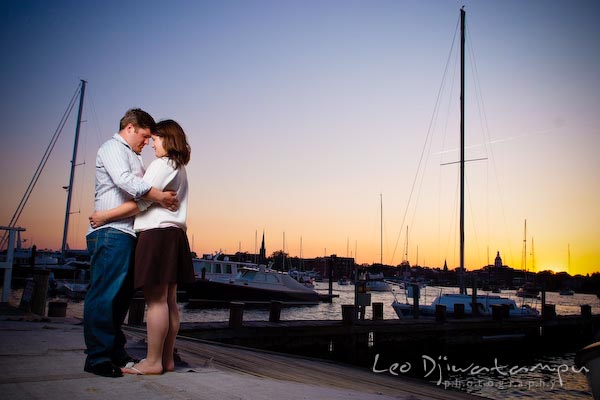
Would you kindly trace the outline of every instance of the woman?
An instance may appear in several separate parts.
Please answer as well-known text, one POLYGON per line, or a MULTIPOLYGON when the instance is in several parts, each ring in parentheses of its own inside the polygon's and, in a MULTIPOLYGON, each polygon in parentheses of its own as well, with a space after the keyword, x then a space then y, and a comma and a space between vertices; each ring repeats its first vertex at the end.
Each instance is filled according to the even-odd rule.
POLYGON ((138 240, 135 253, 135 288, 142 288, 147 306, 147 340, 148 344, 147 357, 136 364, 129 365, 122 369, 123 373, 142 375, 147 374, 158 374, 174 370, 174 349, 176 336, 179 329, 179 313, 176 300, 177 284, 193 283, 194 277, 191 253, 186 233, 186 221, 188 194, 188 182, 185 168, 190 158, 190 150, 184 131, 178 123, 172 120, 166 120, 158 123, 152 135, 153 142, 152 147, 157 158, 149 166, 143 179, 158 189, 175 191, 179 200, 179 210, 171 211, 160 206, 143 200, 127 202, 118 207, 105 211, 96 211, 89 219, 94 228, 111 221, 138 214, 133 227, 138 234, 138 240))

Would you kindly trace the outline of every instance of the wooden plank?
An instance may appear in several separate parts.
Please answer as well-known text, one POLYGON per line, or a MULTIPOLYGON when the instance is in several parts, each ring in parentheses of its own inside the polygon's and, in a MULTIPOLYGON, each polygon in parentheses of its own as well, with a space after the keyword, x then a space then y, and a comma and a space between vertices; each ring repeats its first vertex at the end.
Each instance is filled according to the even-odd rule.
MULTIPOLYGON (((461 400, 466 399, 481 400, 481 397, 457 391, 449 390, 409 377, 375 373, 369 370, 337 363, 304 357, 283 354, 246 348, 238 346, 224 345, 178 336, 176 346, 181 357, 191 365, 211 365, 220 370, 226 370, 268 379, 308 384, 323 387, 349 389, 367 393, 380 394, 412 399, 436 399, 461 400)), ((127 328, 129 334, 140 338, 145 336, 143 330, 134 330, 127 328)))

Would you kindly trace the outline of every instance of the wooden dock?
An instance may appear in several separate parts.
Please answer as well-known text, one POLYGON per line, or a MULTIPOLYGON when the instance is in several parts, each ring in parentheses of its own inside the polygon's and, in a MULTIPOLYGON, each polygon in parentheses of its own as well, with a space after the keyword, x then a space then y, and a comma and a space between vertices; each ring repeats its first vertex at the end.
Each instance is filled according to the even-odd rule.
POLYGON ((542 350, 547 347, 555 349, 571 346, 573 351, 595 339, 600 331, 600 315, 585 316, 555 316, 551 319, 533 318, 509 318, 502 320, 482 318, 449 319, 441 323, 433 319, 380 320, 334 321, 243 321, 188 323, 181 323, 180 335, 205 340, 260 349, 311 356, 356 364, 365 366, 373 362, 374 354, 420 352, 425 350, 450 352, 455 349, 462 352, 466 346, 473 351, 490 349, 506 351, 536 348, 542 350))
MULTIPOLYGON (((394 376, 338 363, 300 356, 293 356, 262 350, 250 349, 238 346, 221 344, 180 336, 175 347, 187 363, 198 365, 250 375, 261 378, 280 381, 284 381, 337 389, 352 390, 358 393, 371 393, 377 395, 392 396, 399 399, 425 399, 474 400, 483 398, 462 392, 448 389, 405 376, 394 376)), ((145 330, 127 327, 127 334, 139 338, 145 338, 145 330)))

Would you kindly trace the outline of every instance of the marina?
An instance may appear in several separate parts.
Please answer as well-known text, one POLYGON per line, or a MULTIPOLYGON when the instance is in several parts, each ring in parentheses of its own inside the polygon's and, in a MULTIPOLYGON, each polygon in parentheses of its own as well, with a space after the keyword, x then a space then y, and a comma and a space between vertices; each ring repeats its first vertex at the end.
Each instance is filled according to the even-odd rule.
MULTIPOLYGON (((204 343, 220 343, 224 346, 306 356, 357 367, 370 372, 373 368, 384 371, 389 376, 389 366, 395 362, 410 363, 413 370, 402 374, 411 379, 416 379, 434 387, 452 382, 458 390, 492 398, 502 395, 508 399, 518 399, 522 397, 545 399, 553 396, 563 399, 584 399, 590 396, 585 377, 582 373, 570 370, 562 376, 563 381, 560 386, 555 375, 536 369, 507 378, 489 371, 475 375, 463 372, 449 372, 439 384, 432 376, 424 377, 424 358, 435 360, 439 357, 444 357, 459 369, 474 363, 483 366, 493 366, 495 357, 504 365, 534 366, 540 363, 552 368, 563 365, 575 368, 575 353, 580 347, 578 341, 586 331, 587 338, 598 334, 600 300, 594 295, 576 294, 572 296, 562 296, 557 292, 546 293, 547 302, 554 304, 557 316, 545 321, 540 318, 507 318, 497 322, 490 317, 455 319, 449 316, 444 323, 437 322, 435 318, 399 319, 391 306, 396 292, 372 292, 372 306, 366 308, 364 319, 344 320, 344 306, 353 305, 355 292, 352 287, 333 282, 333 290, 338 296, 331 302, 308 306, 281 307, 278 321, 272 321, 273 314, 270 308, 245 308, 237 326, 232 326, 230 307, 187 308, 185 302, 180 304, 182 325, 180 335, 204 343), (586 311, 588 304, 592 315, 582 317, 582 306, 586 311), (476 384, 475 378, 487 384, 476 384)), ((424 301, 431 301, 442 292, 457 292, 458 288, 426 287, 421 290, 424 301)), ((83 301, 68 300, 67 315, 78 319, 82 317, 83 301)), ((316 282, 316 291, 328 291, 328 282, 316 282)), ((507 297, 523 301, 514 291, 502 291, 507 297)), ((12 302, 18 301, 23 292, 14 291, 12 302)), ((131 325, 134 330, 141 333, 146 328, 142 325, 131 325)), ((534 300, 532 307, 541 307, 539 300, 534 300)), ((60 301, 62 298, 52 298, 48 301, 60 301)))
MULTIPOLYGON (((476 197, 488 186, 471 179, 472 187, 467 189, 465 171, 467 162, 487 160, 491 154, 464 153, 476 146, 472 128, 465 139, 465 123, 472 125, 465 110, 465 53, 468 47, 464 6, 456 27, 455 40, 460 51, 455 68, 460 70, 460 95, 452 93, 460 102, 460 114, 452 116, 460 122, 457 149, 441 149, 440 166, 456 164, 456 188, 437 188, 449 198, 414 186, 416 181, 423 184, 421 158, 406 207, 405 218, 415 199, 439 199, 439 204, 426 203, 428 218, 409 216, 411 226, 416 221, 419 240, 427 241, 428 266, 420 266, 418 245, 415 265, 410 264, 407 225, 405 257, 400 264, 384 265, 383 197, 380 193, 380 263, 361 264, 356 260, 358 244, 351 253, 348 233, 345 257, 325 248, 321 256, 304 257, 301 231, 299 257, 288 256, 284 230, 282 247, 267 258, 264 231, 259 255, 256 229, 253 255, 239 238, 237 254, 218 252, 193 259, 196 282, 177 289, 181 324, 177 344, 178 372, 154 377, 127 377, 114 386, 83 373, 82 319, 90 269, 89 260, 70 257, 67 241, 75 170, 77 164, 77 148, 87 81, 82 80, 68 110, 72 110, 79 93, 79 109, 67 195, 62 244, 59 252, 21 247, 21 229, 16 222, 39 176, 38 170, 9 225, 1 228, 8 243, 0 268, 4 270, 0 319, 0 363, 8 373, 0 382, 0 389, 12 398, 41 398, 50 388, 51 396, 100 398, 115 397, 236 399, 240 398, 417 399, 527 398, 587 399, 600 393, 600 296, 597 273, 571 274, 571 248, 568 244, 568 272, 558 272, 556 262, 546 255, 542 268, 536 268, 532 238, 529 252, 526 219, 520 270, 504 264, 499 254, 509 253, 511 265, 516 262, 509 245, 500 245, 498 228, 476 214, 464 198, 473 196, 472 205, 485 203, 476 197), (444 217, 433 212, 456 202, 448 229, 440 229, 444 217), (445 230, 457 231, 453 256, 449 238, 442 239, 445 230), (490 245, 502 247, 494 252, 497 260, 490 265, 490 245), (465 207, 471 210, 472 221, 465 221, 465 207), (437 244, 431 238, 436 235, 432 220, 438 223, 437 244), (476 265, 470 258, 475 250, 480 253, 476 265), (486 266, 483 261, 484 242, 488 245, 486 266), (465 239, 465 226, 475 226, 465 239)), ((283 211, 262 199, 259 207, 251 202, 263 197, 254 192, 243 209, 257 210, 263 207, 269 213, 235 218, 264 221, 275 215, 282 226, 290 215, 298 215, 312 229, 327 231, 317 242, 325 246, 344 230, 365 233, 364 223, 344 229, 349 213, 326 224, 337 231, 331 233, 306 217, 318 214, 305 208, 310 203, 297 194, 289 197, 303 201, 295 204, 272 195, 276 205, 287 204, 283 211)), ((138 291, 130 306, 126 329, 130 351, 142 357, 146 351, 145 302, 138 291)), ((351 199, 326 193, 323 184, 304 188, 327 213, 351 199)), ((219 238, 231 250, 231 243, 217 232, 226 221, 216 219, 218 227, 201 225, 202 233, 219 238)), ((536 229, 549 237, 559 229, 542 225, 537 214, 536 229)), ((197 209, 217 214, 218 202, 211 199, 197 209)), ((409 147, 404 134, 400 143, 383 140, 389 148, 409 147)), ((242 174, 249 166, 232 166, 239 156, 231 157, 230 169, 242 174)), ((522 171, 520 164, 503 159, 499 164, 522 171)), ((504 130, 526 138, 519 125, 504 130)), ((226 227, 238 236, 249 226, 226 227)), ((404 194, 408 194, 406 174, 399 181, 404 194)), ((240 140, 226 141, 233 155, 240 140)), ((294 147, 294 154, 315 154, 311 147, 299 152, 294 147)), ((494 139, 483 137, 490 144, 514 139, 494 139)), ((360 136, 372 131, 374 126, 363 126, 360 136)), ((274 184, 259 194, 278 191, 274 184)), ((217 187, 222 181, 193 187, 217 187)), ((554 124, 560 129, 565 121, 557 117, 554 124)), ((486 215, 502 214, 489 206, 486 215)), ((428 93, 423 84, 412 92, 428 93)), ((423 149, 431 148, 428 131, 423 149)), ((298 144, 306 140, 307 132, 301 132, 298 144)), ((389 170, 413 170, 406 165, 389 170)), ((303 188, 297 176, 289 180, 303 188)), ((523 209, 533 214, 538 205, 523 209)), ((323 171, 334 170, 323 164, 318 167, 323 171)), ((382 129, 397 133, 398 126, 382 129)), ((228 213, 239 208, 237 204, 226 209, 228 213)), ((439 177, 439 182, 455 181, 439 177)), ((348 159, 361 159, 355 154, 348 159)))

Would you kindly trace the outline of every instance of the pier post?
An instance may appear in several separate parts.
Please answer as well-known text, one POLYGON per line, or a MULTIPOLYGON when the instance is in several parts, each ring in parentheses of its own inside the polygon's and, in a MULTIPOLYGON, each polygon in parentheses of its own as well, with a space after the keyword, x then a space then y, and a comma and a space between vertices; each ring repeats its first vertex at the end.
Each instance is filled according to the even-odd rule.
POLYGON ((383 303, 379 302, 375 302, 372 304, 373 310, 373 314, 372 319, 375 320, 383 320, 384 318, 383 303))
POLYGON ((413 318, 418 320, 419 316, 419 307, 420 289, 419 285, 415 283, 412 284, 413 294, 413 318))
POLYGON ((453 312, 454 310, 454 317, 458 319, 462 319, 463 318, 465 314, 464 305, 463 303, 456 303, 455 302, 453 312))
POLYGON ((280 301, 271 301, 270 306, 269 322, 280 322, 280 317, 283 303, 280 301))
POLYGON ((555 316, 556 318, 556 313, 555 304, 544 304, 542 312, 543 318, 545 320, 549 320, 554 319, 555 316))
POLYGON ((475 277, 473 275, 472 284, 472 296, 471 303, 472 313, 472 317, 476 317, 479 316, 479 310, 477 306, 477 282, 475 277))
POLYGON ((591 305, 585 304, 583 305, 581 305, 581 316, 586 319, 591 319, 592 317, 592 310, 591 305))
POLYGON ((355 306, 353 305, 342 305, 342 321, 344 325, 353 325, 355 321, 356 316, 355 313, 355 306))
POLYGON ((229 327, 235 329, 241 328, 243 323, 244 302, 230 302, 230 310, 229 327))
POLYGON ((66 315, 67 306, 67 302, 61 301, 50 301, 48 304, 48 317, 65 317, 66 315))
POLYGON ((503 305, 497 304, 492 304, 490 307, 492 311, 492 319, 495 321, 501 321, 503 317, 502 306, 503 305))
POLYGON ((546 294, 545 287, 543 287, 541 293, 541 303, 542 311, 544 310, 546 302, 546 294))
POLYGON ((46 314, 46 304, 50 270, 41 269, 39 270, 34 270, 33 275, 33 279, 35 283, 33 296, 31 306, 31 312, 38 315, 45 316, 46 314))
POLYGON ((435 311, 435 318, 436 322, 445 322, 446 318, 446 306, 442 304, 436 304, 435 311))
POLYGON ((144 317, 145 307, 145 299, 138 297, 134 297, 130 303, 128 315, 128 325, 142 325, 144 317))
MULTIPOLYGON (((330 303, 332 303, 333 293, 333 265, 331 265, 327 272, 328 272, 328 294, 329 294, 327 302, 330 303)), ((325 258, 325 263, 327 263, 327 261, 325 258)))
POLYGON ((206 280, 206 267, 203 267, 201 271, 201 280, 206 280))

